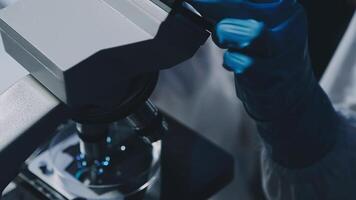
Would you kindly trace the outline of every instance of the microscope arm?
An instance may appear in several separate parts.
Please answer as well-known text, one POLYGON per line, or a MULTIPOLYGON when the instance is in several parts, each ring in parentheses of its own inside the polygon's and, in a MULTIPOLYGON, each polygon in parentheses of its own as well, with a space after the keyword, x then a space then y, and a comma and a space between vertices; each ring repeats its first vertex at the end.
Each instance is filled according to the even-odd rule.
POLYGON ((48 133, 53 133, 57 126, 66 119, 66 115, 65 106, 53 95, 30 75, 28 75, 16 83, 6 91, 0 95, 0 166, 1 171, 0 182, 0 195, 4 189, 17 175, 23 163, 38 146, 44 142, 49 137, 48 133))
POLYGON ((116 76, 124 74, 126 79, 131 78, 146 73, 150 73, 161 70, 171 68, 193 57, 196 52, 206 41, 210 35, 203 25, 199 25, 189 20, 193 20, 186 17, 178 17, 175 15, 171 14, 160 26, 156 35, 153 39, 143 41, 135 43, 102 50, 79 63, 72 71, 72 76, 79 76, 84 70, 88 74, 95 74, 97 78, 101 72, 106 77, 111 76, 106 72, 112 72, 113 76, 117 78, 121 78, 116 76), (97 70, 97 66, 101 66, 101 71, 97 70))

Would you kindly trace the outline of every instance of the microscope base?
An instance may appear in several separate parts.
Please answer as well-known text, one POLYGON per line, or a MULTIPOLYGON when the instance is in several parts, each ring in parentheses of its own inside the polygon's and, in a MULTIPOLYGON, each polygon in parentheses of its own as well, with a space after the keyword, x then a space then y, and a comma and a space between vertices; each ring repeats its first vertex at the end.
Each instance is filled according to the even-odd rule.
MULTIPOLYGON (((166 116, 167 121, 169 125, 169 130, 162 142, 161 167, 159 179, 145 194, 131 199, 138 200, 179 200, 183 199, 188 200, 200 200, 207 199, 224 187, 233 179, 233 159, 231 155, 193 131, 187 128, 170 117, 166 116)), ((73 200, 78 198, 67 194, 61 190, 60 184, 54 184, 43 178, 44 174, 39 174, 39 170, 31 169, 31 160, 29 165, 19 175, 14 181, 18 187, 5 195, 2 200, 19 200, 24 198, 31 200, 47 199, 56 200, 73 200)), ((41 173, 47 173, 43 169, 41 173)), ((45 156, 43 153, 38 156, 45 156)))

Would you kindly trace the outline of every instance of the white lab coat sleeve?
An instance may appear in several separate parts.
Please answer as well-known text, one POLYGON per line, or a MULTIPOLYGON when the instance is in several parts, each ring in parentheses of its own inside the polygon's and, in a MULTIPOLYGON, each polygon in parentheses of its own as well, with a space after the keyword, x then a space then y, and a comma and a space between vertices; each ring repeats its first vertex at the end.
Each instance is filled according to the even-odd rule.
POLYGON ((285 168, 272 161, 266 148, 263 150, 261 159, 262 165, 263 187, 268 200, 352 200, 356 199, 356 192, 355 188, 356 182, 356 130, 355 125, 356 114, 351 118, 347 119, 345 125, 341 127, 336 145, 333 148, 326 156, 316 163, 308 167, 300 169, 291 169, 285 168))
POLYGON ((306 168, 300 169, 288 169, 281 166, 271 160, 268 151, 265 146, 261 157, 262 165, 263 187, 268 200, 356 200, 356 194, 356 116, 356 61, 355 57, 356 47, 356 14, 352 20, 348 29, 321 81, 321 85, 344 120, 345 119, 345 125, 341 127, 336 144, 331 151, 326 156, 316 163, 306 168))

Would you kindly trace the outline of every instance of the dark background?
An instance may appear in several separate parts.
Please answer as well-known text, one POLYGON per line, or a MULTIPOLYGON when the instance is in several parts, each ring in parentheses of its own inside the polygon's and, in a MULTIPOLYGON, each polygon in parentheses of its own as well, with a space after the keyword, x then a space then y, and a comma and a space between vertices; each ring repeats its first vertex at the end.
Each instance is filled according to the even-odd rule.
POLYGON ((330 61, 335 50, 346 29, 355 9, 350 1, 346 0, 298 0, 305 8, 308 16, 309 24, 309 35, 310 53, 314 70, 317 77, 320 78, 325 69, 330 61))

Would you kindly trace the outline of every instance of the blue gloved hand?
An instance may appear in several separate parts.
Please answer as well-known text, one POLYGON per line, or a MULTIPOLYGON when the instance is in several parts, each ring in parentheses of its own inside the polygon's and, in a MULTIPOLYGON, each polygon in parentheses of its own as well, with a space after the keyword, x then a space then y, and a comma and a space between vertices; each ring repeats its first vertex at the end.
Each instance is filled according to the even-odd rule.
POLYGON ((307 42, 307 21, 302 7, 294 0, 192 0, 188 2, 195 7, 205 18, 216 23, 213 39, 218 46, 227 50, 224 55, 224 67, 235 73, 235 79, 237 95, 244 104, 247 111, 256 121, 260 133, 270 151, 272 158, 281 165, 291 168, 307 166, 319 160, 332 148, 335 143, 338 123, 337 116, 328 98, 322 90, 315 79, 310 65, 307 42))

